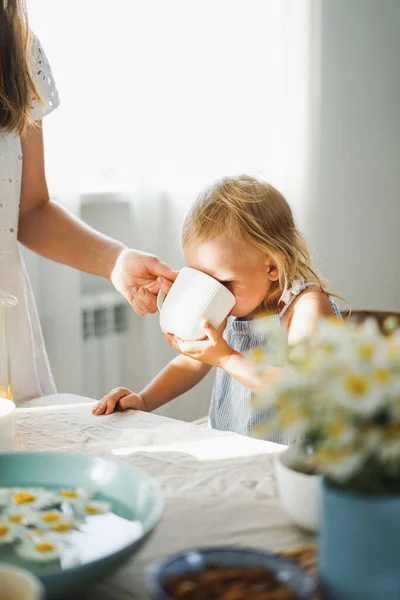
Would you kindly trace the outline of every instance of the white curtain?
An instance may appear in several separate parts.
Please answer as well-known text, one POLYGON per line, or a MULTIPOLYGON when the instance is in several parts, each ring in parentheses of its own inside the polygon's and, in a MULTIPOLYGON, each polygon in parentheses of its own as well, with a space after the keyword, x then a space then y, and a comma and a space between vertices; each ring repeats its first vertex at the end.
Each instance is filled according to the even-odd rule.
MULTIPOLYGON (((245 172, 262 176, 288 196, 300 221, 305 215, 308 114, 308 31, 310 0, 28 0, 32 28, 41 40, 49 57, 63 104, 45 122, 47 172, 51 192, 67 201, 85 193, 123 192, 131 199, 133 220, 130 240, 123 241, 157 254, 177 268, 181 266, 178 234, 181 218, 199 190, 218 176, 245 172)), ((128 344, 127 375, 115 384, 140 387, 162 367, 172 353, 161 337, 156 318, 134 319, 132 339, 128 344)), ((58 321, 57 349, 52 347, 51 335, 47 335, 48 349, 55 372, 60 374, 62 391, 81 389, 72 372, 64 377, 72 331, 58 321)), ((206 413, 210 387, 210 380, 191 392, 192 402, 180 401, 164 409, 168 415, 189 419, 206 413)), ((64 321, 76 322, 77 304, 71 298, 71 282, 64 294, 64 270, 57 281, 55 266, 51 278, 42 276, 41 289, 54 286, 55 307, 63 303, 64 321)), ((38 305, 44 322, 54 322, 56 316, 44 314, 51 308, 42 306, 38 305)))
POLYGON ((300 203, 304 180, 307 85, 307 53, 309 0, 67 0, 28 0, 31 24, 47 50, 61 95, 62 106, 46 123, 48 173, 52 189, 126 189, 140 193, 165 190, 176 200, 186 205, 200 188, 220 175, 244 172, 259 174, 288 194, 295 206, 300 203))

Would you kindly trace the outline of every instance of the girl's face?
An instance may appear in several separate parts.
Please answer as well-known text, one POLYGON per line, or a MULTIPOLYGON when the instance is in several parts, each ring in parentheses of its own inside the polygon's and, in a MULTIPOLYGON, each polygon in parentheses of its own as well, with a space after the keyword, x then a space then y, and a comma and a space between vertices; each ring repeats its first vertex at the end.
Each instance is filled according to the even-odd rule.
POLYGON ((230 314, 236 317, 250 316, 260 305, 268 294, 272 282, 279 278, 278 269, 271 259, 251 245, 240 239, 234 240, 227 236, 222 236, 206 242, 193 241, 183 247, 184 258, 187 265, 211 276, 226 286, 236 298, 236 304, 230 314))

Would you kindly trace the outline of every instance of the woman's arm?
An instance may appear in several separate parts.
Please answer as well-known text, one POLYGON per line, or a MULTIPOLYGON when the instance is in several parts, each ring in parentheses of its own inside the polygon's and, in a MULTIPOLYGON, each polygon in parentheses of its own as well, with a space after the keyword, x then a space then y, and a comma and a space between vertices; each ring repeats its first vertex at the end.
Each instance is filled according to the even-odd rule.
POLYGON ((37 122, 35 126, 31 126, 26 136, 21 139, 23 158, 23 169, 21 189, 18 238, 20 242, 35 252, 47 258, 73 267, 83 271, 110 279, 116 261, 124 246, 118 242, 96 232, 55 202, 50 201, 45 174, 43 135, 41 122, 37 122))
POLYGON ((26 135, 21 140, 23 156, 23 168, 20 205, 18 238, 20 242, 35 252, 45 257, 88 273, 109 279, 139 314, 156 311, 155 296, 160 288, 167 293, 170 286, 169 282, 175 279, 176 273, 152 255, 127 249, 120 243, 90 228, 60 205, 50 200, 45 175, 43 134, 41 121, 30 127, 26 135), (162 282, 157 282, 158 275, 163 278, 162 282))
POLYGON ((132 408, 150 412, 183 394, 191 389, 201 381, 207 374, 211 367, 188 357, 181 355, 171 361, 139 394, 133 393, 129 390, 125 388, 118 388, 112 391, 93 407, 93 413, 98 415, 103 414, 110 414, 117 408, 124 410, 128 408, 132 408))

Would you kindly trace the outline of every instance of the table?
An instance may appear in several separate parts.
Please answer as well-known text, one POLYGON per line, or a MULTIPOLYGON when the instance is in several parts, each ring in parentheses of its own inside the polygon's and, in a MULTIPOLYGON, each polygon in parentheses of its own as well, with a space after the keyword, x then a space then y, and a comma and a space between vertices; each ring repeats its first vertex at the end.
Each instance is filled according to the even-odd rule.
POLYGON ((92 416, 90 399, 68 394, 58 394, 27 403, 18 409, 16 415, 17 448, 24 450, 42 450, 77 451, 125 461, 146 471, 159 481, 165 497, 165 510, 162 520, 137 555, 115 574, 86 592, 83 600, 139 600, 147 598, 145 587, 146 570, 151 563, 169 554, 189 547, 232 544, 271 550, 278 550, 314 542, 312 537, 291 524, 279 504, 273 470, 273 454, 283 449, 279 445, 249 438, 232 433, 215 431, 206 427, 138 411, 119 412, 106 416, 92 416))

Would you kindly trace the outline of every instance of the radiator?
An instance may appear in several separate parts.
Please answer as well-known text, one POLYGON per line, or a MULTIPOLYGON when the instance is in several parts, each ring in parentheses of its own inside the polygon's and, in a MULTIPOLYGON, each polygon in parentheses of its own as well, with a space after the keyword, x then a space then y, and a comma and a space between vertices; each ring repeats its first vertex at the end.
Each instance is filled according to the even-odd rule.
POLYGON ((129 320, 128 316, 129 306, 117 292, 85 294, 81 297, 81 326, 83 351, 82 356, 83 375, 82 388, 84 395, 94 398, 100 398, 113 388, 119 386, 124 379, 123 366, 123 356, 125 340, 129 332, 129 320))

